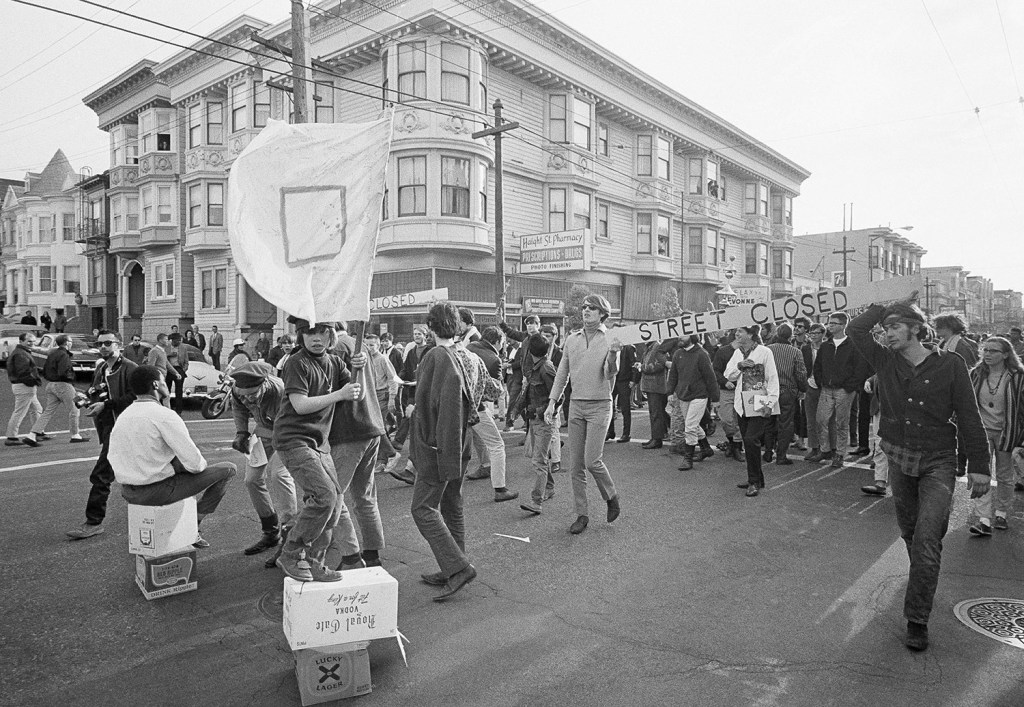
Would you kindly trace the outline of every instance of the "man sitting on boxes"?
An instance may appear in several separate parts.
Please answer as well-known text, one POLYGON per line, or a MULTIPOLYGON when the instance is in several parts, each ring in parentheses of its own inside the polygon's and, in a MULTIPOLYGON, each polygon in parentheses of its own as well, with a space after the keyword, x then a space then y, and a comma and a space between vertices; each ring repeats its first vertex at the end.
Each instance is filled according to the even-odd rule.
MULTIPOLYGON (((166 506, 203 493, 197 504, 197 519, 199 523, 216 509, 225 492, 228 481, 236 472, 235 465, 227 462, 209 465, 189 435, 183 419, 162 404, 170 395, 166 380, 155 366, 140 366, 128 378, 129 387, 137 398, 117 419, 110 436, 108 457, 116 479, 122 486, 122 494, 129 504, 148 506, 166 506)), ((193 547, 204 548, 210 545, 199 535, 193 547)))

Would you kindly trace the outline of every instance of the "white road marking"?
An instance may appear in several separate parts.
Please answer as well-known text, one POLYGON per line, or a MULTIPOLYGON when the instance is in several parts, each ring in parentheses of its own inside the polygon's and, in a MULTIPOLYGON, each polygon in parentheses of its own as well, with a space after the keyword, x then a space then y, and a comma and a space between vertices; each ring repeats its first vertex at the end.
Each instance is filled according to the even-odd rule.
MULTIPOLYGON (((186 425, 206 423, 233 423, 233 418, 226 418, 222 419, 218 418, 218 419, 209 420, 205 419, 189 420, 184 421, 186 425)), ((52 436, 69 434, 71 430, 60 430, 58 431, 54 431, 46 432, 46 434, 52 436)), ((94 432, 96 428, 81 428, 80 432, 94 432)), ((4 436, 0 436, 0 439, 6 440, 9 437, 4 436)), ((20 437, 24 435, 19 435, 20 437)))
POLYGON ((531 543, 529 537, 520 537, 498 533, 494 533, 495 536, 503 537, 527 543, 531 543))
POLYGON ((96 461, 99 456, 92 456, 94 457, 53 460, 37 463, 4 468, 0 468, 0 473, 21 470, 52 466, 65 464, 96 461))
POLYGON ((823 467, 822 468, 818 468, 799 476, 777 485, 771 488, 772 491, 776 490, 787 485, 795 482, 812 475, 821 471, 823 467))
POLYGON ((885 500, 884 496, 883 498, 879 498, 865 508, 858 513, 863 514, 868 511, 872 509, 872 508, 880 503, 885 500))

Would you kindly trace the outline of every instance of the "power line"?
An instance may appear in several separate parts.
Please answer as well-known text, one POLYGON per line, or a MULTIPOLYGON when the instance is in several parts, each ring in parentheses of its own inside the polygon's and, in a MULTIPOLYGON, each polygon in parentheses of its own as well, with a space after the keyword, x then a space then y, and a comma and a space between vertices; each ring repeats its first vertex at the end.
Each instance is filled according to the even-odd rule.
POLYGON ((999 2, 998 0, 994 0, 1002 34, 1014 82, 1018 95, 1018 102, 1024 110, 1024 93, 1022 93, 1019 81, 1016 72, 1012 54, 1008 40, 999 2))
MULTIPOLYGON (((0 91, 6 90, 38 72, 55 61, 67 55, 70 51, 83 43, 101 30, 96 29, 77 42, 50 59, 29 72, 0 88, 0 91)), ((135 7, 142 0, 134 0, 127 8, 135 7)), ((90 18, 80 18, 85 20, 90 21, 102 13, 98 12, 90 18)), ((99 5, 101 9, 115 11, 111 8, 99 5)), ((45 49, 36 53, 32 58, 39 55, 45 49)), ((16 66, 20 66, 27 62, 27 59, 16 66)), ((2 75, 6 76, 14 68, 2 75)), ((78 29, 77 27, 72 32, 78 29)))
MULTIPOLYGON (((81 105, 80 97, 82 90, 89 91, 106 83, 108 79, 103 79, 83 89, 77 89, 72 93, 61 98, 40 108, 7 122, 4 129, 0 130, 0 134, 10 132, 28 127, 33 127, 40 122, 63 114, 81 105), (60 104, 68 100, 74 100, 74 104, 68 107, 42 117, 34 119, 20 125, 11 125, 10 123, 24 120, 43 112, 49 108, 60 104)), ((229 5, 218 8, 192 25, 188 29, 193 29, 212 17, 222 12, 232 5, 243 0, 233 0, 229 5)), ((258 0, 242 10, 243 14, 263 1, 258 0)), ((178 36, 185 33, 179 31, 178 36)), ((101 31, 97 28, 96 32, 101 31)))

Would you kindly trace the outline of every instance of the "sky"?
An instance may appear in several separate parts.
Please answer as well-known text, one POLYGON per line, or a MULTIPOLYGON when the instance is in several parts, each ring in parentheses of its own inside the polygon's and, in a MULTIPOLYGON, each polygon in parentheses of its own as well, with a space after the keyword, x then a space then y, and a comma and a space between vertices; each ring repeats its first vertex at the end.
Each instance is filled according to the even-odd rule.
MULTIPOLYGON (((958 265, 993 280, 995 288, 1024 290, 1024 251, 1017 203, 1024 187, 1024 3, 1016 0, 786 0, 631 0, 625 13, 622 0, 540 0, 534 4, 623 59, 811 171, 794 203, 795 234, 841 230, 852 203, 853 227, 913 227, 909 237, 928 251, 923 266, 958 265)), ((75 168, 100 172, 107 167, 107 135, 96 128, 96 117, 80 99, 143 57, 162 60, 179 49, 6 0, 0 0, 0 25, 6 28, 0 51, 0 177, 21 179, 26 171, 40 171, 58 147, 64 150, 75 168)), ((274 23, 288 18, 289 0, 104 0, 104 4, 203 34, 244 13, 274 23)), ((32 0, 42 4, 190 44, 189 39, 75 0, 32 0)), ((466 10, 458 0, 450 0, 455 15, 466 10)), ((474 27, 486 33, 487 22, 474 27)))

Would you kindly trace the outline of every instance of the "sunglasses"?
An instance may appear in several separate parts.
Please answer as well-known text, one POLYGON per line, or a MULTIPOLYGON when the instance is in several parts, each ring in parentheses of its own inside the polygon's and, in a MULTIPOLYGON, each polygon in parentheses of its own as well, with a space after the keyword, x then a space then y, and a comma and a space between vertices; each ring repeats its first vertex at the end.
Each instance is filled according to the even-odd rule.
POLYGON ((111 346, 117 343, 116 341, 112 340, 102 340, 97 342, 98 346, 102 347, 105 346, 111 346))
POLYGON ((589 304, 585 304, 581 306, 581 310, 590 310, 597 311, 600 309, 599 308, 593 305, 589 304))

